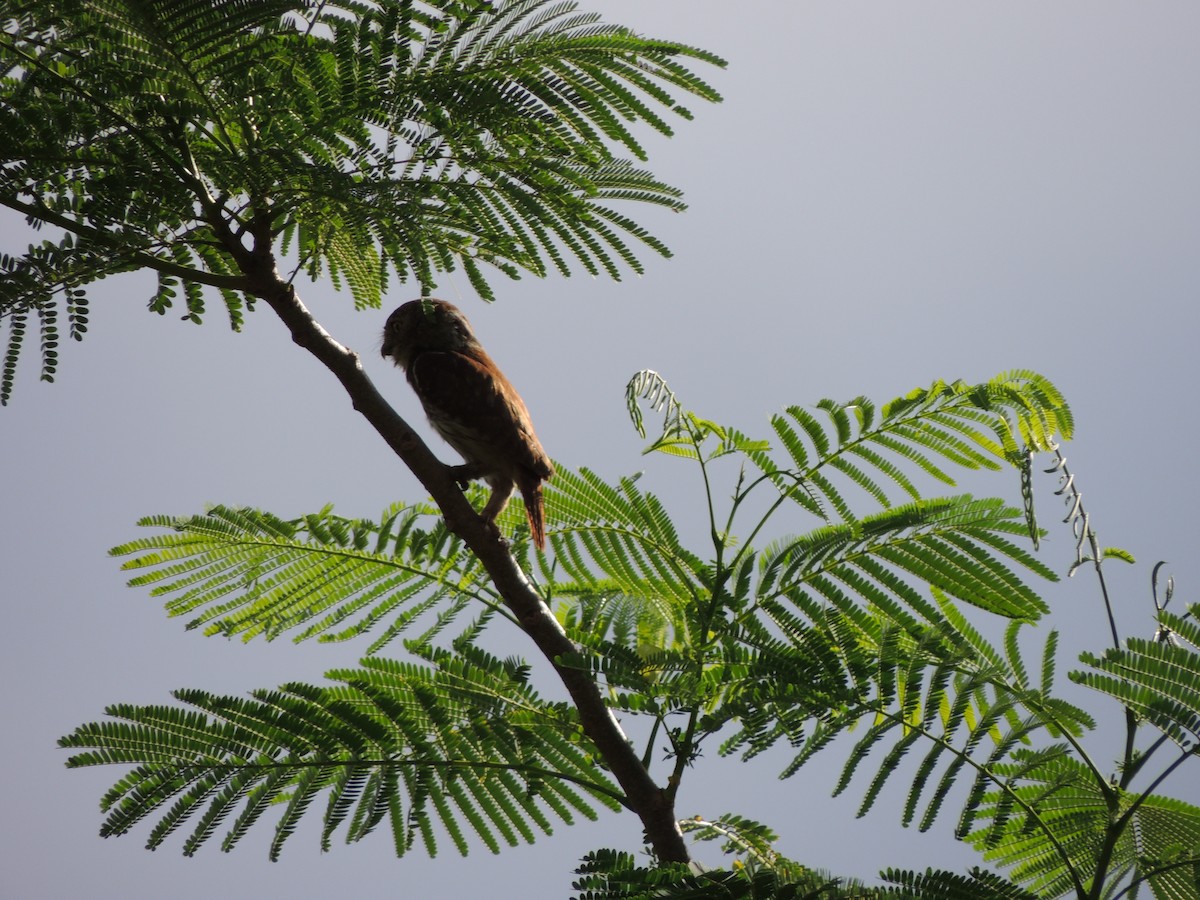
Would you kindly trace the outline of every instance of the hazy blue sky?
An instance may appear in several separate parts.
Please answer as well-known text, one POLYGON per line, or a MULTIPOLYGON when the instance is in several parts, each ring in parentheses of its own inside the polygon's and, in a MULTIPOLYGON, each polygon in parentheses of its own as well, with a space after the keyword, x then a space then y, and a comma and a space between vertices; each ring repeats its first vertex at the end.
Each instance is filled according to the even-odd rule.
MULTIPOLYGON (((938 378, 980 381, 1008 368, 1030 367, 1054 379, 1077 414, 1077 440, 1066 449, 1103 542, 1131 549, 1141 564, 1112 573, 1117 603, 1129 632, 1150 630, 1149 567, 1169 559, 1183 601, 1197 596, 1195 426, 1197 294, 1200 287, 1200 7, 1193 2, 903 3, 628 1, 583 4, 643 32, 703 46, 728 58, 729 70, 704 72, 726 96, 668 141, 650 140, 652 170, 685 190, 692 209, 684 216, 638 213, 676 252, 621 283, 583 278, 498 284, 499 303, 485 309, 462 278, 447 279, 438 293, 466 308, 483 340, 527 400, 545 447, 559 461, 614 477, 646 468, 645 485, 667 499, 681 521, 694 515, 698 484, 686 465, 644 458, 623 409, 622 386, 646 366, 663 372, 685 403, 710 418, 765 436, 768 416, 783 405, 866 394, 882 401, 938 378)), ((146 832, 102 842, 97 801, 119 770, 65 771, 54 740, 116 701, 159 703, 177 686, 240 693, 352 664, 362 647, 223 642, 187 632, 144 592, 129 589, 106 548, 135 536, 138 516, 200 512, 206 503, 251 504, 291 517, 334 502, 341 514, 373 516, 395 499, 421 499, 420 487, 358 418, 329 375, 293 345, 268 311, 252 316, 243 335, 146 314, 149 280, 128 276, 98 286, 88 340, 64 350, 58 384, 40 385, 27 365, 11 408, 0 411, 5 537, 0 547, 5 792, 0 814, 0 895, 18 900, 255 897, 564 897, 579 855, 597 846, 635 847, 637 821, 612 815, 505 854, 394 860, 386 833, 320 855, 315 815, 272 865, 264 857, 271 829, 265 822, 229 856, 214 842, 189 861, 175 842, 153 854, 142 849, 146 832)), ((788 856, 850 874, 870 875, 886 865, 966 867, 975 857, 951 842, 952 814, 925 835, 898 829, 899 781, 865 820, 853 818, 865 783, 831 801, 834 755, 781 784, 781 754, 748 765, 706 758, 682 795, 681 815, 738 813, 772 823, 788 856)), ((387 310, 358 313, 325 283, 301 287, 302 295, 336 337, 363 352, 368 369, 402 412, 427 427, 401 375, 378 359, 378 334, 387 310)), ((1102 647, 1106 636, 1094 584, 1083 575, 1046 593, 1070 648, 1102 647)), ((1069 532, 1057 529, 1041 555, 1062 572, 1073 558, 1069 532)), ((0 250, 21 251, 30 237, 8 217, 0 250)), ((1015 479, 998 477, 971 487, 1015 499, 1015 479)), ((1196 770, 1178 775, 1174 791, 1200 803, 1196 770)), ((1045 523, 1053 522, 1048 475, 1040 495, 1045 523)))

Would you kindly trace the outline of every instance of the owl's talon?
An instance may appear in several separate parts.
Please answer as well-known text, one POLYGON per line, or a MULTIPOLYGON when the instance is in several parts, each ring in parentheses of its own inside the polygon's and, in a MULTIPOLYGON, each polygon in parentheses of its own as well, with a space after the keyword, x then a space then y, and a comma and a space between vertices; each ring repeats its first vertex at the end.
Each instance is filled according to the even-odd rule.
POLYGON ((486 530, 498 541, 506 548, 510 546, 509 542, 502 533, 498 525, 494 520, 490 520, 482 516, 481 519, 486 530))
POLYGON ((469 486, 470 482, 480 476, 479 466, 474 464, 464 464, 453 466, 446 466, 448 472, 462 491, 466 491, 469 486))

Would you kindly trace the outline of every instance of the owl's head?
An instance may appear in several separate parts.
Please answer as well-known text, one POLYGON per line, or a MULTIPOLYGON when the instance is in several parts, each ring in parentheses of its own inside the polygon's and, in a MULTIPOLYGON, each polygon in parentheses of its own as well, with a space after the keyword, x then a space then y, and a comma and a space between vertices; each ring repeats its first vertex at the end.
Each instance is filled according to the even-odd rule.
POLYGON ((452 304, 445 301, 427 298, 405 303, 392 312, 384 326, 381 355, 392 358, 398 366, 407 369, 417 354, 428 351, 465 352, 479 346, 466 316, 452 304))

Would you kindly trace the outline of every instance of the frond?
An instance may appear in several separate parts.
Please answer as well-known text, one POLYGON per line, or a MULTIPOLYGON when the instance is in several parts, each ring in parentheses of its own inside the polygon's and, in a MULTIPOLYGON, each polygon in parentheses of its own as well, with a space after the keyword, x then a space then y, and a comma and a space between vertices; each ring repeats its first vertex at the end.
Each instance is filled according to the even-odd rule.
POLYGON ((929 869, 922 873, 889 869, 882 873, 883 880, 888 884, 898 886, 887 890, 881 896, 898 900, 1038 900, 1041 895, 1033 894, 995 874, 984 870, 974 869, 967 875, 929 869))
POLYGON ((742 750, 744 758, 751 758, 784 739, 791 747, 802 747, 801 756, 810 756, 825 743, 825 727, 842 720, 846 715, 857 715, 858 703, 868 689, 872 665, 869 655, 839 641, 838 629, 812 626, 780 608, 770 608, 768 626, 753 620, 747 623, 745 642, 753 651, 740 678, 732 683, 721 707, 701 720, 705 731, 715 733, 728 723, 735 723, 738 729, 720 745, 723 756, 742 750), (784 640, 777 636, 776 629, 784 635, 784 640))
MULTIPOLYGON (((1075 890, 1090 879, 1105 836, 1109 812, 1104 783, 1096 779, 1095 772, 1063 751, 1050 748, 1035 751, 1016 749, 1008 762, 993 762, 992 769, 997 780, 985 791, 980 779, 973 790, 971 815, 959 824, 963 831, 977 820, 985 824, 962 837, 982 852, 985 860, 1007 867, 1012 878, 1042 896, 1058 896, 1075 890)), ((1132 861, 1130 836, 1127 832, 1119 842, 1114 860, 1116 871, 1132 861)))
POLYGON ((635 597, 618 593, 578 594, 565 597, 557 608, 557 615, 570 639, 579 647, 579 652, 561 659, 563 664, 586 669, 607 686, 613 704, 626 712, 658 714, 663 708, 683 702, 675 682, 679 673, 689 668, 683 627, 679 625, 679 613, 652 598, 635 597))
POLYGON ((575 900, 696 900, 719 897, 723 900, 755 900, 759 898, 787 898, 791 900, 864 900, 876 894, 851 879, 838 878, 779 857, 770 867, 751 864, 728 870, 716 869, 698 872, 684 864, 663 864, 652 867, 639 866, 632 854, 605 849, 586 855, 576 873, 581 877, 573 884, 575 900))
POLYGON ((570 824, 576 815, 595 818, 594 802, 616 809, 619 793, 592 763, 592 753, 569 712, 559 704, 545 703, 501 665, 475 654, 470 661, 447 654, 427 654, 432 665, 411 665, 370 657, 358 668, 330 673, 331 687, 291 684, 244 699, 191 690, 174 693, 183 706, 111 706, 106 712, 115 720, 85 725, 59 741, 76 752, 68 766, 133 765, 103 798, 103 836, 120 835, 157 816, 147 844, 154 849, 176 830, 192 825, 183 852, 192 855, 232 817, 222 847, 234 847, 268 807, 282 806, 270 851, 272 860, 320 795, 326 796, 322 845, 327 848, 333 832, 344 828, 347 841, 358 841, 388 818, 398 855, 418 840, 434 856, 439 827, 465 855, 474 839, 493 851, 551 832, 555 819, 570 824))
MULTIPOLYGON (((1113 821, 1112 789, 1106 787, 1087 766, 1060 750, 1050 747, 1039 750, 1019 749, 1007 761, 993 766, 998 786, 979 793, 974 816, 986 824, 964 837, 984 854, 984 859, 1009 868, 1011 877, 1042 896, 1058 896, 1075 890, 1080 883, 1087 884, 1113 821), (1048 843, 1042 830, 1049 830, 1051 847, 1048 843)), ((1154 795, 1121 794, 1115 798, 1121 818, 1127 820, 1119 834, 1112 836, 1109 884, 1118 884, 1125 877, 1148 882, 1155 897, 1197 897, 1194 867, 1200 864, 1200 809, 1178 800, 1154 795)))
POLYGON ((713 821, 708 821, 699 816, 681 820, 679 824, 683 833, 701 841, 722 841, 722 852, 745 857, 761 865, 771 866, 779 856, 772 846, 778 839, 778 835, 766 825, 736 815, 726 814, 713 821))
MULTIPOLYGON (((1069 672, 1070 679, 1104 693, 1117 700, 1140 719, 1154 726, 1188 751, 1195 748, 1200 740, 1200 654, 1193 648, 1168 642, 1130 638, 1123 649, 1108 649, 1101 657, 1085 652, 1079 657, 1091 670, 1069 672)), ((1184 629, 1189 627, 1182 619, 1161 613, 1164 622, 1171 622, 1184 629)), ((1192 615, 1200 609, 1200 605, 1192 605, 1192 615)))
POLYGON ((1200 809, 1180 800, 1159 796, 1143 797, 1141 807, 1136 811, 1132 829, 1137 858, 1135 877, 1147 882, 1156 900, 1172 900, 1176 898, 1196 899, 1200 894, 1200 809))
POLYGON ((88 330, 89 311, 85 294, 78 285, 100 275, 125 270, 125 266, 115 266, 102 254, 96 254, 84 243, 66 234, 57 244, 47 241, 38 246, 31 246, 25 257, 16 258, 0 253, 0 342, 4 347, 0 384, 0 405, 6 405, 12 396, 17 365, 22 353, 31 320, 37 323, 41 366, 40 379, 52 383, 57 372, 59 346, 64 336, 79 342, 88 330), (66 319, 67 331, 65 335, 59 329, 60 317, 66 319))
POLYGON ((651 410, 663 415, 662 434, 664 438, 674 438, 679 436, 682 430, 682 415, 685 411, 663 377, 657 372, 648 369, 637 372, 627 384, 625 391, 626 406, 634 427, 643 439, 646 435, 639 401, 644 401, 651 410))
POLYGON ((583 593, 568 596, 560 606, 559 617, 564 627, 576 642, 588 647, 610 646, 618 648, 632 648, 638 653, 660 651, 672 646, 668 634, 676 613, 668 605, 656 603, 654 597, 644 598, 615 592, 611 593, 583 593))
POLYGON ((133 587, 150 587, 152 596, 168 597, 165 606, 170 616, 190 616, 187 628, 203 628, 206 634, 273 639, 288 631, 301 629, 294 639, 344 640, 383 628, 368 652, 376 652, 427 613, 438 613, 441 628, 473 601, 495 606, 499 602, 476 560, 446 528, 439 515, 426 506, 394 506, 379 523, 335 516, 330 508, 289 522, 259 511, 217 506, 204 515, 179 518, 152 515, 138 524, 168 531, 112 548, 113 556, 134 556, 121 567, 142 572, 128 582, 133 587))
POLYGON ((1054 436, 1070 437, 1074 424, 1069 410, 1056 388, 1040 375, 1023 370, 1004 373, 980 385, 941 382, 893 400, 878 410, 869 399, 862 397, 843 403, 822 399, 814 412, 795 405, 771 420, 775 436, 786 456, 786 463, 762 450, 748 455, 782 493, 829 520, 853 521, 855 517, 844 490, 854 488, 885 509, 895 503, 897 495, 910 502, 922 496, 913 478, 916 473, 946 484, 954 484, 951 467, 999 469, 1003 463, 1024 466, 1030 450, 1047 449, 1054 436))
POLYGON ((702 418, 684 409, 661 375, 649 369, 636 373, 626 385, 626 406, 632 422, 641 437, 646 437, 640 403, 645 402, 652 411, 664 414, 660 435, 643 450, 644 454, 658 452, 690 459, 713 459, 733 453, 761 452, 767 450, 767 443, 750 439, 736 430, 702 418))
POLYGON ((632 478, 623 478, 616 487, 609 485, 585 467, 576 472, 561 468, 545 489, 546 516, 556 524, 549 535, 559 573, 555 589, 560 595, 620 592, 656 604, 665 618, 679 622, 679 611, 691 602, 703 588, 700 577, 704 567, 700 559, 684 547, 668 513, 656 496, 640 491, 632 478))
POLYGON ((1024 531, 1018 521, 1019 512, 996 500, 976 500, 967 494, 955 497, 927 499, 888 509, 856 522, 824 527, 801 537, 784 539, 761 553, 759 597, 787 596, 813 614, 823 603, 857 603, 843 593, 847 587, 901 624, 912 618, 905 606, 927 621, 939 617, 918 588, 922 583, 984 610, 1012 618, 1034 620, 1046 612, 1045 602, 1017 575, 1017 567, 1054 581, 1056 574, 1010 540, 1024 531))

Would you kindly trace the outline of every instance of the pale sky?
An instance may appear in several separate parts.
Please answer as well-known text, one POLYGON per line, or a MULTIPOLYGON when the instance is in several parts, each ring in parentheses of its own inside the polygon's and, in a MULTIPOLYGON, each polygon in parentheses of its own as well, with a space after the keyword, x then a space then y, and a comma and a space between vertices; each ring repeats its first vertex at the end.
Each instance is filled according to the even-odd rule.
MULTIPOLYGON (((728 71, 701 71, 727 98, 717 107, 693 103, 697 118, 668 141, 649 139, 652 171, 685 190, 691 209, 683 217, 629 209, 674 248, 673 260, 649 258, 643 278, 495 282, 500 302, 484 308, 461 277, 446 278, 438 294, 460 305, 529 405, 544 446, 558 462, 614 477, 645 469, 642 485, 663 497, 680 523, 698 517, 696 473, 680 462, 644 458, 623 407, 623 385, 641 367, 661 371, 688 407, 765 438, 770 414, 785 406, 866 394, 882 402, 938 378, 982 381, 1005 369, 1029 367, 1055 380, 1076 412, 1077 439, 1065 448, 1102 542, 1131 550, 1140 564, 1109 572, 1126 634, 1151 632, 1150 567, 1168 559, 1182 601, 1197 597, 1195 427, 1197 297, 1200 286, 1200 6, 1190 2, 910 3, 628 1, 582 4, 645 33, 705 47, 729 59, 728 71)), ((107 548, 138 536, 141 515, 198 513, 209 503, 246 504, 292 518, 332 502, 343 515, 375 516, 394 499, 422 500, 422 489, 357 416, 329 374, 292 344, 265 306, 234 336, 214 311, 203 329, 145 312, 149 280, 126 276, 94 287, 88 340, 63 348, 57 384, 37 383, 32 352, 1 421, 6 535, 0 546, 0 584, 6 616, 2 652, 5 793, 0 812, 0 895, 16 900, 210 898, 566 897, 579 856, 601 846, 638 850, 637 819, 610 814, 499 855, 394 858, 387 832, 319 853, 320 800, 277 864, 265 860, 273 826, 264 819, 230 855, 213 839, 194 860, 181 857, 178 838, 153 854, 142 849, 147 831, 101 841, 98 800, 121 770, 66 771, 55 740, 116 702, 161 703, 179 686, 239 694, 354 664, 364 646, 231 642, 187 632, 142 590, 130 589, 107 548)), ((789 755, 771 754, 748 765, 708 753, 681 791, 680 815, 737 813, 772 825, 784 855, 843 874, 870 877, 886 866, 967 868, 978 858, 952 840, 955 806, 926 835, 898 827, 907 782, 898 779, 866 818, 854 819, 867 779, 830 800, 838 759, 833 750, 789 780, 776 780, 789 755)), ((300 286, 301 295, 337 338, 357 349, 399 412, 430 433, 401 374, 378 358, 378 334, 388 310, 414 294, 399 284, 384 311, 354 312, 350 298, 324 283, 300 286)), ((1044 592, 1064 638, 1063 675, 1081 648, 1103 649, 1106 630, 1094 581, 1084 573, 1044 592)), ((1039 476, 1042 522, 1053 531, 1040 557, 1064 574, 1073 556, 1069 531, 1055 524, 1051 477, 1039 476)), ((1200 804, 1200 762, 1168 783, 1168 792, 1200 804)), ((1017 499, 1014 475, 971 481, 969 490, 1017 499)), ((32 238, 9 216, 0 249, 18 253, 32 238)), ((1114 713, 1099 696, 1072 692, 1100 718, 1114 713)), ((1093 755, 1115 755, 1111 734, 1099 735, 1093 755)), ((513 635, 510 652, 536 655, 513 635)), ((713 844, 699 858, 721 862, 713 844)))

